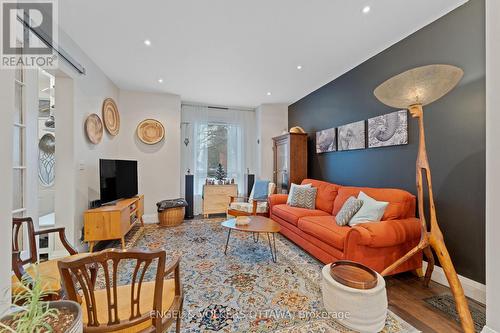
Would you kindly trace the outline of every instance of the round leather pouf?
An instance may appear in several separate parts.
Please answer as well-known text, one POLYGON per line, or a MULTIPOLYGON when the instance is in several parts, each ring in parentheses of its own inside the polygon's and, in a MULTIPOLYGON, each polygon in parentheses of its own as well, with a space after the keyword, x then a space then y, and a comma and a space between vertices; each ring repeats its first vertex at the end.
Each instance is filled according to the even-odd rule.
POLYGON ((325 265, 322 270, 322 281, 321 285, 324 305, 326 309, 341 324, 353 330, 365 333, 381 332, 385 325, 388 305, 385 281, 381 275, 377 274, 378 279, 377 284, 373 289, 357 289, 345 286, 334 280, 330 274, 330 265, 325 265))

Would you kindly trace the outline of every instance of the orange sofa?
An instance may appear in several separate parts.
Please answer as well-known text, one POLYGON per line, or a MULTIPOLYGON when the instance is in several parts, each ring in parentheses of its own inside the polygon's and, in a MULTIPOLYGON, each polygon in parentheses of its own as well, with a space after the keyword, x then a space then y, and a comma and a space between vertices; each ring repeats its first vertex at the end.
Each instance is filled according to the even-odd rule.
MULTIPOLYGON (((287 194, 276 194, 269 197, 269 205, 270 217, 281 225, 281 233, 296 244, 324 263, 330 263, 342 259, 350 260, 362 263, 380 272, 402 256, 419 243, 421 233, 419 220, 415 218, 416 204, 415 196, 405 191, 396 189, 353 187, 342 186, 318 180, 304 179, 301 184, 310 184, 317 189, 316 206, 315 210, 293 207, 286 204, 287 194), (346 200, 351 196, 357 196, 360 191, 377 200, 389 202, 381 221, 359 224, 353 227, 347 226, 338 226, 334 218, 346 200)), ((422 253, 418 253, 391 274, 422 268, 422 253)))

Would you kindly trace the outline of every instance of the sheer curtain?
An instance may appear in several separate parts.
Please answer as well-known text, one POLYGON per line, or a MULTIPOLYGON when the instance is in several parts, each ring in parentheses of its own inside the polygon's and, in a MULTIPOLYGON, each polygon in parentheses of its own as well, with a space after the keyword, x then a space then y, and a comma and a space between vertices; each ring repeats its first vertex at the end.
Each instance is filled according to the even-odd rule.
MULTIPOLYGON (((243 192, 244 175, 247 169, 254 172, 255 166, 255 146, 256 142, 255 115, 254 110, 243 110, 227 108, 216 108, 207 106, 183 104, 181 114, 181 131, 183 146, 181 152, 181 166, 185 173, 189 169, 194 176, 194 189, 195 201, 194 210, 195 214, 201 214, 202 208, 202 190, 207 176, 212 175, 216 164, 220 163, 226 166, 227 178, 234 178, 240 193, 243 192), (214 130, 223 134, 217 136, 218 148, 214 154, 213 146, 206 143, 213 137, 214 130)), ((181 187, 184 191, 184 176, 181 181, 181 187)))

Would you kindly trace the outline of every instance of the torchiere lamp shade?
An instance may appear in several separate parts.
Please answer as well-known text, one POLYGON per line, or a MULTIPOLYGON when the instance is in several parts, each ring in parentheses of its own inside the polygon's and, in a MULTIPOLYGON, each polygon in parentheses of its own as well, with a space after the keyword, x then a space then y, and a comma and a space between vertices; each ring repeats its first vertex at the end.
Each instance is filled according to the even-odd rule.
POLYGON ((464 73, 462 69, 451 65, 441 64, 433 64, 408 70, 393 77, 382 83, 374 90, 374 94, 382 103, 395 108, 407 108, 412 105, 419 104, 424 106, 433 102, 444 96, 455 87, 462 77, 464 73))

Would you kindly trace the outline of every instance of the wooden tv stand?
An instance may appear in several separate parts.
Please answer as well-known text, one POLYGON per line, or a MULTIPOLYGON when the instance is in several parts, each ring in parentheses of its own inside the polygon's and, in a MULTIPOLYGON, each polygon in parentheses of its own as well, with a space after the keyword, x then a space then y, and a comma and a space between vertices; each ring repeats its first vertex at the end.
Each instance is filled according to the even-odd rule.
POLYGON ((88 210, 84 212, 84 241, 89 243, 89 251, 92 252, 96 242, 104 240, 109 240, 120 239, 122 248, 125 249, 125 236, 136 223, 140 223, 144 225, 142 217, 144 213, 144 195, 139 195, 129 199, 120 200, 116 204, 104 206, 97 208, 88 210))

